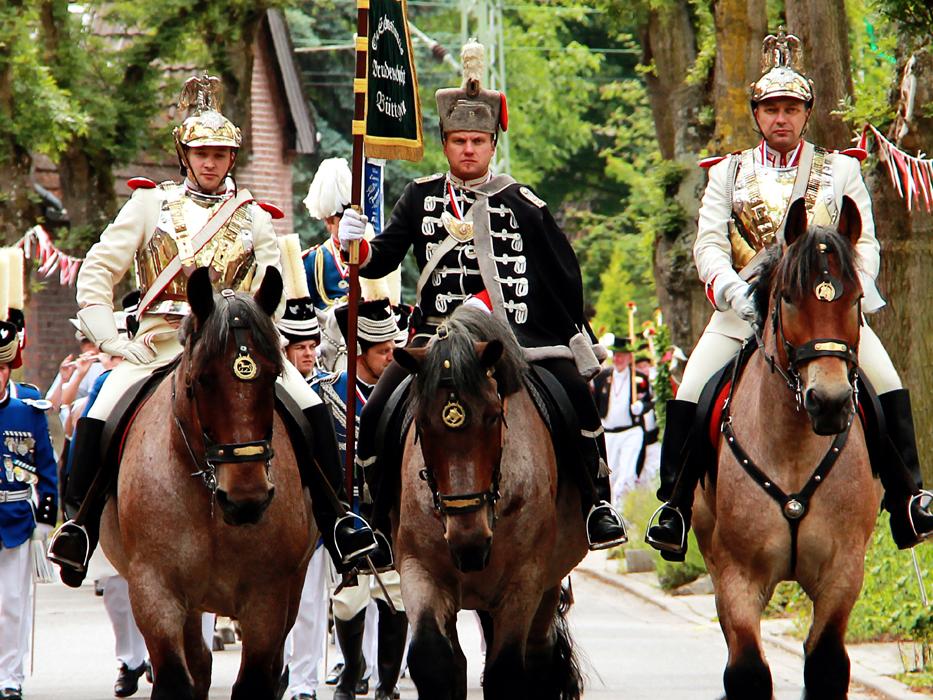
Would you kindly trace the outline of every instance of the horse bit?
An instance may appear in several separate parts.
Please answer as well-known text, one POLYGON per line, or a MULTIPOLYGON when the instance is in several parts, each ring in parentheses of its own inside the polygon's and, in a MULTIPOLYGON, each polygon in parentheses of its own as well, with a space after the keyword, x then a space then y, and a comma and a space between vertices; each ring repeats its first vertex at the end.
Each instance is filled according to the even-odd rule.
MULTIPOLYGON (((212 516, 214 499, 218 486, 216 472, 219 464, 264 461, 267 474, 274 454, 270 436, 262 440, 234 443, 216 443, 203 427, 198 400, 188 367, 185 376, 185 394, 194 405, 194 414, 204 446, 203 463, 196 455, 176 410, 176 391, 175 372, 171 379, 173 418, 194 465, 201 467, 199 471, 192 473, 191 477, 200 477, 212 496, 211 502, 212 516)), ((220 293, 226 304, 229 317, 229 324, 233 331, 237 353, 230 368, 238 381, 254 381, 259 374, 259 367, 251 355, 247 343, 249 324, 242 313, 238 313, 235 306, 245 303, 237 298, 231 289, 225 289, 220 293)))
MULTIPOLYGON (((425 459, 425 468, 419 472, 419 477, 428 484, 431 491, 435 511, 442 516, 465 514, 477 511, 488 504, 491 509, 491 526, 494 526, 498 518, 496 506, 500 498, 501 456, 505 438, 507 400, 502 397, 500 405, 500 445, 499 456, 495 463, 490 486, 486 491, 462 494, 440 494, 433 470, 425 459)), ((457 395, 453 377, 449 348, 445 342, 449 336, 449 331, 445 323, 437 328, 434 352, 443 352, 442 371, 439 386, 449 389, 448 398, 441 412, 441 418, 444 425, 451 430, 460 430, 466 423, 467 411, 457 395)), ((423 439, 420 428, 416 421, 416 441, 421 440, 423 454, 423 439)), ((492 379, 493 371, 490 367, 486 375, 492 379)))
MULTIPOLYGON (((827 452, 802 488, 797 493, 787 494, 757 466, 745 450, 740 446, 733 430, 730 406, 738 378, 740 361, 737 357, 733 367, 730 389, 723 411, 721 430, 735 458, 751 478, 778 503, 791 531, 791 573, 796 570, 799 523, 808 511, 809 502, 817 488, 830 473, 846 443, 854 416, 850 418, 844 430, 836 435, 827 452)), ((788 362, 786 369, 777 364, 775 356, 765 350, 762 334, 758 324, 752 324, 758 348, 772 372, 778 372, 794 394, 797 412, 803 407, 802 381, 798 365, 820 357, 836 357, 845 360, 850 367, 849 380, 853 390, 853 401, 857 406, 858 394, 858 361, 857 357, 858 337, 854 346, 841 339, 831 338, 816 338, 796 347, 786 339, 781 311, 783 299, 778 298, 771 316, 772 330, 777 340, 784 349, 788 362)), ((829 272, 828 246, 820 241, 818 245, 820 276, 813 293, 822 302, 831 303, 842 296, 844 285, 829 272)), ((739 359, 743 356, 749 340, 745 340, 739 359)), ((861 303, 859 299, 857 312, 861 323, 861 303)))

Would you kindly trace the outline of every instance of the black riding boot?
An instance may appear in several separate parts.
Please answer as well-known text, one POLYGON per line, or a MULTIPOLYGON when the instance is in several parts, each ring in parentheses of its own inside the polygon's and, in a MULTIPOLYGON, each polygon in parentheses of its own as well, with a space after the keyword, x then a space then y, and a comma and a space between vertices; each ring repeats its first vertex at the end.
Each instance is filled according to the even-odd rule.
POLYGON ((663 558, 669 561, 684 561, 687 549, 687 533, 690 527, 694 494, 701 475, 697 459, 691 459, 691 436, 694 426, 697 404, 679 400, 668 400, 666 407, 666 422, 660 458, 660 486, 657 492, 658 499, 664 502, 658 513, 658 523, 648 528, 645 539, 648 544, 660 551, 663 558))
POLYGON ((408 621, 406 614, 401 611, 393 613, 386 602, 377 599, 378 615, 378 630, 377 663, 379 675, 379 685, 375 692, 375 700, 390 700, 393 696, 400 673, 407 639, 408 621))
POLYGON ((110 475, 103 474, 100 444, 105 421, 84 417, 77 422, 73 439, 74 447, 73 458, 63 508, 67 520, 53 537, 49 546, 48 558, 60 566, 60 575, 62 582, 71 587, 79 587, 87 574, 87 564, 98 543, 100 519, 106 500, 106 494, 110 475))
POLYGON ((377 547, 373 533, 367 522, 361 517, 352 513, 349 507, 336 437, 331 416, 325 404, 320 403, 302 410, 311 427, 311 444, 307 446, 310 459, 299 457, 299 466, 303 482, 312 492, 312 510, 326 547, 339 571, 348 570, 356 560, 372 553, 377 547))
POLYGON ((344 657, 344 667, 333 696, 333 700, 353 700, 357 686, 363 675, 365 664, 362 649, 362 643, 365 626, 365 608, 349 621, 345 621, 335 618, 335 626, 337 638, 344 657))
POLYGON ((922 491, 922 481, 909 393, 906 389, 899 389, 879 395, 889 440, 886 458, 877 460, 876 468, 885 490, 884 504, 890 515, 890 525, 894 541, 899 549, 911 548, 933 534, 933 513, 929 511, 930 501, 927 493, 922 491))
POLYGON ((585 522, 589 550, 600 550, 623 544, 628 540, 622 519, 612 505, 612 500, 608 469, 606 465, 604 436, 601 434, 595 438, 581 436, 580 453, 583 463, 583 476, 580 488, 582 509, 585 522))

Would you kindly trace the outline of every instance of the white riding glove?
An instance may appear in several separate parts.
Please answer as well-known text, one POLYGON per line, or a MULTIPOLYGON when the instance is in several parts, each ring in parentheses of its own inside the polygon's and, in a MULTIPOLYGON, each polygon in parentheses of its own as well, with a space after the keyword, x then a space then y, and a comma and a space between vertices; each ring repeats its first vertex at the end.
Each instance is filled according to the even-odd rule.
POLYGON ((117 329, 113 310, 106 305, 92 305, 79 310, 77 315, 86 336, 98 346, 102 352, 112 355, 120 356, 135 364, 148 364, 155 359, 155 351, 143 342, 138 340, 130 340, 126 337, 120 335, 117 329))
POLYGON ((366 216, 362 215, 352 208, 348 207, 344 211, 339 224, 338 233, 338 237, 342 250, 349 251, 351 241, 363 240, 368 220, 366 216))
POLYGON ((731 270, 731 274, 725 273, 718 275, 714 282, 714 298, 718 309, 724 311, 731 307, 740 318, 749 323, 754 323, 758 320, 756 307, 750 295, 751 291, 750 285, 739 277, 737 273, 731 270))

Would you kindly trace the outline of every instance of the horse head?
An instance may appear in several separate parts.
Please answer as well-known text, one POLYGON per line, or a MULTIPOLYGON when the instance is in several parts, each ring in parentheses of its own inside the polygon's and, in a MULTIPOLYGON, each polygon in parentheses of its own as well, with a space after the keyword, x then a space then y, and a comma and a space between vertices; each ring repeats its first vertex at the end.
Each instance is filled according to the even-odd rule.
POLYGON ((456 567, 465 572, 482 570, 488 564, 496 518, 502 456, 506 429, 507 397, 521 386, 520 374, 523 370, 520 350, 506 327, 483 312, 460 308, 439 329, 436 337, 427 348, 395 349, 395 360, 416 377, 411 399, 416 431, 425 465, 421 475, 431 489, 434 508, 442 522, 444 534, 456 567))
POLYGON ((187 453, 214 494, 228 524, 239 525, 258 522, 274 497, 274 486, 269 477, 269 464, 273 454, 271 444, 274 409, 274 384, 284 365, 277 335, 271 316, 281 300, 282 279, 277 269, 269 267, 254 298, 227 290, 214 295, 208 268, 198 268, 188 280, 187 297, 192 312, 184 321, 181 331, 184 352, 175 376, 183 378, 184 392, 173 392, 174 418, 187 453))
POLYGON ((808 226, 804 199, 796 200, 788 211, 782 255, 776 263, 770 280, 769 311, 771 321, 764 343, 775 343, 774 361, 785 369, 785 376, 795 391, 798 403, 806 409, 815 433, 822 435, 836 434, 845 430, 855 411, 855 386, 861 319, 861 288, 857 274, 855 245, 861 234, 861 220, 857 207, 851 199, 844 196, 837 228, 814 225, 808 226))

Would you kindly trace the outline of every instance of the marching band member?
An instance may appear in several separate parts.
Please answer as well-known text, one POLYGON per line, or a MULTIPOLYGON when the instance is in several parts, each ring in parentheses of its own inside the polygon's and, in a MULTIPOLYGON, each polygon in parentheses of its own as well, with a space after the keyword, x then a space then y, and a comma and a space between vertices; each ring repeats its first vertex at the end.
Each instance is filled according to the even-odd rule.
MULTIPOLYGON (((372 576, 360 576, 358 586, 346 587, 332 598, 336 633, 344 659, 344 666, 334 694, 334 700, 352 700, 365 670, 363 648, 368 604, 374 599, 378 608, 378 634, 376 667, 379 683, 375 691, 375 700, 391 700, 400 672, 407 634, 408 624, 401 595, 400 577, 397 571, 392 570, 382 574, 383 583, 388 591, 396 613, 391 611, 378 584, 372 576)), ((346 430, 347 394, 354 389, 357 395, 356 408, 358 420, 381 375, 392 361, 392 355, 399 332, 398 322, 388 299, 361 301, 358 314, 357 386, 352 390, 348 385, 348 373, 344 371, 320 382, 317 388, 333 415, 341 451, 345 455, 347 436, 346 430)), ((335 316, 344 338, 348 336, 348 307, 344 305, 335 308, 335 316)), ((354 481, 354 507, 359 508, 363 499, 363 477, 359 473, 354 481)), ((359 420, 356 425, 359 434, 359 420)))
MULTIPOLYGON (((363 241, 366 219, 352 209, 345 209, 337 233, 344 249, 357 239, 360 243, 360 276, 368 278, 379 277, 398 266, 411 248, 421 274, 417 290, 413 346, 425 345, 439 324, 469 298, 509 324, 529 358, 547 368, 565 388, 577 410, 581 433, 578 437, 580 459, 576 473, 580 487, 586 532, 590 548, 607 548, 626 541, 622 520, 611 505, 600 420, 587 383, 600 369, 584 312, 582 279, 575 253, 545 204, 531 189, 506 176, 494 176, 490 169, 500 128, 508 128, 505 95, 480 87, 483 47, 473 42, 464 47, 464 82, 461 88, 439 90, 436 95, 443 147, 450 170, 410 182, 393 210, 389 226, 371 241, 363 241)), ((393 492, 398 473, 386 474, 388 466, 377 462, 376 424, 388 398, 407 373, 395 363, 387 369, 362 413, 358 457, 381 492, 393 492)), ((387 499, 376 495, 375 517, 387 532, 387 499)))
MULTIPOLYGON (((88 560, 97 543, 100 518, 107 494, 90 492, 100 463, 99 444, 105 421, 126 390, 139 379, 172 362, 182 350, 176 335, 181 319, 187 314, 186 279, 198 267, 209 266, 216 289, 257 290, 268 267, 279 268, 280 256, 270 215, 282 215, 274 206, 256 201, 247 191, 238 189, 231 175, 241 141, 240 130, 220 113, 218 78, 189 78, 183 90, 179 108, 192 108, 192 114, 174 130, 176 149, 185 182, 156 184, 141 177, 130 181, 134 194, 90 250, 77 279, 78 316, 85 334, 107 354, 120 355, 127 360, 114 369, 87 417, 78 422, 75 437, 75 459, 65 504, 67 520, 49 546, 49 558, 60 565, 63 582, 78 587, 86 574, 88 560), (113 316, 113 290, 134 264, 141 298, 137 312, 139 327, 133 340, 119 337, 113 316), (80 522, 74 519, 85 497, 90 499, 80 522)), ((329 487, 344 498, 336 447, 327 410, 294 367, 287 362, 279 382, 301 408, 313 431, 314 445, 297 451, 304 484, 320 495, 329 487)), ((354 518, 341 517, 328 497, 312 497, 314 516, 338 566, 349 566, 355 559, 377 548, 371 530, 354 518)))
MULTIPOLYGON (((738 352, 742 342, 752 335, 757 318, 748 283, 739 274, 762 249, 780 240, 779 232, 798 178, 804 178, 809 222, 826 226, 835 225, 844 195, 855 203, 861 216, 862 234, 855 247, 863 296, 862 311, 875 312, 885 304, 874 284, 880 268, 879 243, 876 237, 870 197, 858 167, 864 151, 831 152, 806 142, 802 137, 815 100, 811 81, 796 70, 800 40, 782 31, 765 39, 763 53, 770 67, 752 86, 750 109, 763 138, 755 147, 701 164, 709 168, 709 180, 700 209, 694 259, 715 311, 689 359, 675 400, 668 402, 666 430, 662 446, 660 500, 665 501, 658 524, 649 528, 646 540, 667 558, 681 561, 685 554, 693 497, 703 466, 685 458, 699 396, 710 377, 738 352)), ((899 548, 910 548, 933 532, 933 518, 924 499, 909 396, 881 342, 866 322, 862 325, 858 359, 860 371, 878 393, 890 437, 900 457, 876 465, 886 490, 884 505, 890 513, 893 538, 899 548)))
POLYGON ((21 700, 27 650, 32 625, 33 565, 31 539, 51 530, 57 519, 57 472, 45 412, 50 406, 48 400, 18 399, 11 395, 11 371, 21 365, 20 347, 16 326, 0 320, 0 429, 3 441, 0 445, 0 574, 0 698, 7 700, 21 700))

